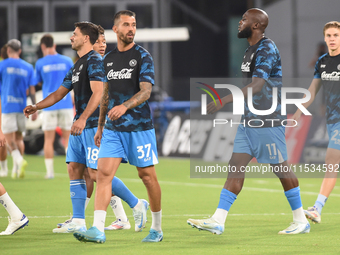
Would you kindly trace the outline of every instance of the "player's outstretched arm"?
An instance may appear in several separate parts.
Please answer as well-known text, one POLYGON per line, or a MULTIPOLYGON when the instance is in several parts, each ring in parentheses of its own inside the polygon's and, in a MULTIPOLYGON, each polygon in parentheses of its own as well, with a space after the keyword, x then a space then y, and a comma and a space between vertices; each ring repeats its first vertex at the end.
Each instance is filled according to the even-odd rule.
POLYGON ((56 91, 52 93, 44 99, 38 103, 34 105, 30 105, 28 106, 23 110, 24 114, 27 118, 38 110, 44 109, 53 105, 61 100, 69 91, 68 89, 63 86, 60 86, 56 91))
POLYGON ((111 120, 115 120, 120 118, 128 109, 131 109, 141 104, 150 98, 151 93, 152 89, 152 84, 148 82, 140 82, 140 91, 133 96, 122 104, 114 107, 109 111, 108 116, 111 120))
MULTIPOLYGON (((321 84, 321 79, 313 79, 309 88, 310 89, 308 89, 311 95, 311 97, 309 101, 305 103, 304 103, 301 105, 307 109, 310 105, 311 105, 315 98, 317 94, 321 87, 322 83, 321 84)), ((292 118, 293 119, 296 121, 298 121, 301 116, 302 112, 300 109, 297 109, 292 118)), ((303 98, 306 96, 305 94, 303 98)))
POLYGON ((100 103, 100 111, 98 123, 98 128, 96 133, 94 137, 94 139, 96 146, 100 147, 100 143, 104 126, 105 126, 105 121, 108 108, 109 99, 108 90, 109 92, 108 82, 104 82, 103 89, 103 91, 100 103))
POLYGON ((71 134, 76 136, 81 134, 86 125, 87 120, 98 107, 102 96, 103 90, 103 82, 101 81, 90 81, 91 91, 92 89, 92 94, 89 100, 85 109, 78 119, 73 124, 71 128, 71 134))

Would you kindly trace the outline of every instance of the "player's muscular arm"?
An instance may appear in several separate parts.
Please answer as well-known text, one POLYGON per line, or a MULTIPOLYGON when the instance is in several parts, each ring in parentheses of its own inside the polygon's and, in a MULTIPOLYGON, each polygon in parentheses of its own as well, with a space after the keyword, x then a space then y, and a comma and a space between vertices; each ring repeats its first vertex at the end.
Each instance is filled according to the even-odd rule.
POLYGON ((107 112, 108 108, 109 98, 108 92, 109 90, 108 83, 106 82, 104 82, 103 94, 102 95, 100 103, 100 112, 98 124, 98 127, 104 127, 105 123, 105 119, 107 112))
POLYGON ((97 108, 100 102, 101 97, 103 92, 103 82, 101 81, 90 81, 91 91, 92 89, 92 95, 90 98, 84 111, 80 116, 77 121, 74 122, 71 128, 71 134, 74 135, 80 135, 85 127, 86 125, 86 121, 97 108))
POLYGON ((38 110, 44 109, 53 105, 62 99, 69 91, 68 89, 63 86, 60 86, 56 91, 52 93, 43 100, 38 103, 35 105, 30 105, 25 108, 24 111, 25 116, 27 117, 32 114, 36 112, 38 110))
POLYGON ((107 82, 104 82, 103 91, 100 103, 100 111, 98 123, 98 128, 96 133, 94 137, 94 139, 96 146, 100 147, 101 140, 103 131, 103 129, 105 125, 106 116, 108 108, 109 98, 108 91, 109 93, 109 87, 107 82))
MULTIPOLYGON (((244 98, 247 98, 248 90, 248 89, 250 86, 253 90, 253 95, 261 91, 264 84, 265 84, 265 80, 261 78, 253 77, 252 80, 252 82, 243 88, 242 89, 243 95, 244 93, 244 98)), ((227 104, 233 102, 233 96, 234 95, 230 94, 221 99, 222 103, 222 105, 220 104, 215 105, 214 102, 209 103, 207 107, 207 112, 210 114, 212 114, 216 112, 222 108, 227 104)))
POLYGON ((131 109, 141 104, 147 100, 148 100, 151 94, 152 88, 152 84, 148 82, 141 82, 140 85, 140 91, 128 100, 122 104, 114 107, 109 111, 108 116, 111 120, 115 120, 119 118, 129 109, 131 109))
POLYGON ((129 109, 131 109, 139 105, 149 99, 151 94, 152 88, 152 84, 147 82, 141 82, 140 85, 140 91, 133 96, 132 98, 122 104, 125 106, 129 109))

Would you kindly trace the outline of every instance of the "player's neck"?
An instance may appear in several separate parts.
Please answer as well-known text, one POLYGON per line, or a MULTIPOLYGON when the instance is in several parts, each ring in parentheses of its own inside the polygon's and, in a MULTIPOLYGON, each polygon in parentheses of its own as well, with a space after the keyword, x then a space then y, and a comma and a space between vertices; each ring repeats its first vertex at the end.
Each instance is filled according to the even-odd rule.
POLYGON ((92 50, 93 50, 93 45, 89 44, 85 44, 81 47, 82 48, 78 50, 77 53, 80 59, 82 57, 92 50))
POLYGON ((56 48, 46 48, 45 53, 44 51, 44 56, 52 55, 56 55, 57 53, 55 49, 56 48))
POLYGON ((20 59, 18 58, 20 58, 18 54, 12 53, 14 54, 8 54, 8 58, 20 59))
POLYGON ((251 37, 247 38, 249 45, 252 46, 256 44, 263 38, 264 38, 264 34, 263 33, 259 34, 255 34, 255 32, 251 37))
POLYGON ((335 50, 334 51, 330 50, 329 51, 329 55, 332 56, 336 56, 340 54, 340 47, 335 50))
POLYGON ((118 41, 117 43, 117 47, 118 51, 122 52, 127 51, 132 48, 135 44, 134 42, 127 44, 126 44, 123 42, 122 41, 118 41))

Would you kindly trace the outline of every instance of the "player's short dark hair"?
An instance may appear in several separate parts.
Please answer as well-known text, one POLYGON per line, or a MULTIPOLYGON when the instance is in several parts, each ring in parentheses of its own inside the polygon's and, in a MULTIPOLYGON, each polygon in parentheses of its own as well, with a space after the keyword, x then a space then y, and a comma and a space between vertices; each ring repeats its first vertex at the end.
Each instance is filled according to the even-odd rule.
POLYGON ((117 24, 121 16, 124 15, 132 17, 135 17, 136 19, 136 14, 133 12, 129 10, 124 10, 117 12, 114 17, 113 19, 114 23, 114 25, 118 25, 117 24))
POLYGON ((8 58, 7 51, 7 47, 8 47, 6 43, 1 49, 1 53, 0 54, 1 54, 1 58, 3 59, 7 59, 8 58))
POLYGON ((97 40, 99 36, 98 26, 90 22, 85 21, 81 22, 77 22, 73 25, 77 28, 77 26, 83 35, 88 35, 90 39, 90 42, 93 46, 97 40))
POLYGON ((325 31, 329 28, 335 28, 340 29, 340 22, 336 21, 331 21, 327 23, 326 23, 323 29, 323 33, 325 36, 325 31))
POLYGON ((54 43, 54 40, 52 36, 53 35, 47 34, 43 36, 40 41, 40 45, 44 44, 47 48, 49 48, 53 47, 54 43))
POLYGON ((105 30, 104 29, 101 25, 97 25, 98 27, 99 36, 100 35, 104 35, 105 34, 105 30))

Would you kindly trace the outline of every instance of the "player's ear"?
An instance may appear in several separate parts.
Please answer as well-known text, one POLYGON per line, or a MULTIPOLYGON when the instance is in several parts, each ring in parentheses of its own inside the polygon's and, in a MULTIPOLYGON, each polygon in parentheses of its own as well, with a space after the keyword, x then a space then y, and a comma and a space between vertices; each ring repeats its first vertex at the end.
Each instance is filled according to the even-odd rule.
POLYGON ((117 26, 115 25, 113 25, 112 29, 116 34, 117 32, 117 26))
POLYGON ((89 35, 85 35, 85 39, 84 42, 90 41, 89 40, 89 35))

